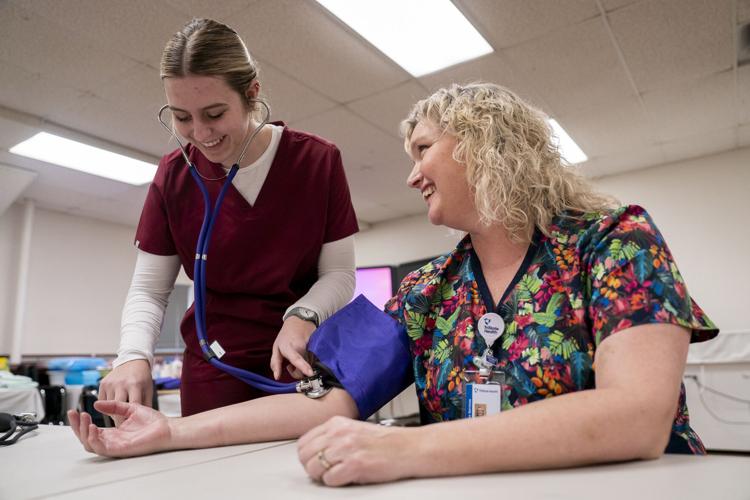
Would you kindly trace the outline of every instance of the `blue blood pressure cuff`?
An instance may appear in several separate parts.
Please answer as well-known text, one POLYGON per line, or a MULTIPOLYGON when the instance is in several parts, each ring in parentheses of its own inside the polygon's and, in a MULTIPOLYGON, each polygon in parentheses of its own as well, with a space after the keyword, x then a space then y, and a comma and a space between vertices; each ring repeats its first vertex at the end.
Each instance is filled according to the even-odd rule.
POLYGON ((346 390, 356 403, 360 419, 364 420, 396 396, 413 382, 412 361, 405 328, 393 318, 380 310, 363 296, 359 296, 320 325, 308 341, 308 349, 316 359, 316 366, 328 380, 335 379, 334 384, 346 390))

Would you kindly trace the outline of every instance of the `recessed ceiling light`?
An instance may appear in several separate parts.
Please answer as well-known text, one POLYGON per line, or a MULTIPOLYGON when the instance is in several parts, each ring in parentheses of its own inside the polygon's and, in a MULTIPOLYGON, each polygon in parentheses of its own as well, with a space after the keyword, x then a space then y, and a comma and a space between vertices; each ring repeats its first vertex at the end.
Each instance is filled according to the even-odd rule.
POLYGON ((558 147, 562 156, 568 163, 573 164, 581 163, 587 161, 588 157, 563 128, 559 124, 555 119, 549 119, 549 122, 553 130, 553 142, 558 145, 558 147))
POLYGON ((412 75, 418 77, 493 52, 490 45, 450 0, 378 0, 374 1, 330 0, 316 0, 324 7, 412 75))
POLYGON ((119 154, 44 132, 40 132, 32 137, 12 147, 9 152, 72 169, 118 181, 134 185, 141 185, 152 182, 157 166, 119 154))

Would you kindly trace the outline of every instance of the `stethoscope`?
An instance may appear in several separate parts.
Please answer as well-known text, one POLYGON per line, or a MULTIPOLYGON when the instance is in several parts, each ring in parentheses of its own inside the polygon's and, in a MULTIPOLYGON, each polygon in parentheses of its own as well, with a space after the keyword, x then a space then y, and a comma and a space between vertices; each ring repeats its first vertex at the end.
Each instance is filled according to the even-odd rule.
POLYGON ((170 126, 166 124, 162 118, 163 112, 169 108, 168 104, 161 107, 157 116, 159 122, 177 142, 191 174, 201 191, 204 202, 204 216, 197 243, 194 266, 194 308, 196 331, 201 349, 206 360, 215 367, 262 391, 275 394, 303 392, 309 397, 316 398, 328 392, 329 388, 324 388, 322 378, 316 374, 297 383, 282 383, 222 362, 218 359, 225 353, 217 341, 209 345, 207 338, 205 297, 206 293, 206 265, 211 234, 225 195, 239 169, 240 164, 250 143, 270 120, 270 108, 263 100, 253 99, 249 103, 258 102, 266 109, 265 118, 248 137, 238 158, 224 178, 206 178, 199 173, 195 165, 190 159, 180 139, 170 126), (214 181, 225 179, 212 209, 208 191, 202 179, 214 181))
POLYGON ((0 439, 0 446, 8 446, 16 443, 20 437, 38 428, 38 423, 36 420, 36 415, 32 413, 23 413, 19 415, 14 415, 7 413, 0 413, 0 439))

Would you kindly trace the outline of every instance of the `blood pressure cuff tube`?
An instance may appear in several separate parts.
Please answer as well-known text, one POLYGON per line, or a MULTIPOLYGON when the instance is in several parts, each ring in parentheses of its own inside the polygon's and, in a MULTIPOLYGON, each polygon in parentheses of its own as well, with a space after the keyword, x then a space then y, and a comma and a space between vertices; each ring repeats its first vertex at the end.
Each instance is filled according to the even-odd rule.
POLYGON ((356 402, 360 419, 364 420, 396 396, 413 382, 412 361, 405 329, 394 319, 380 310, 363 296, 359 296, 320 325, 308 341, 308 349, 317 359, 322 371, 334 377, 356 402))

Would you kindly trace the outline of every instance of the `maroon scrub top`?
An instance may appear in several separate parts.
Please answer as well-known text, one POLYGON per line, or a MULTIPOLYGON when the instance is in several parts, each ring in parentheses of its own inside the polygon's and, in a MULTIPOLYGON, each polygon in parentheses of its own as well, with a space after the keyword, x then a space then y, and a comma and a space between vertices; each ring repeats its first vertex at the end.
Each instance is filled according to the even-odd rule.
MULTIPOLYGON (((284 127, 275 159, 253 206, 233 186, 228 189, 214 227, 207 259, 205 304, 208 342, 218 341, 226 353, 222 358, 223 362, 270 377, 269 363, 272 345, 282 325, 283 312, 305 294, 317 280, 319 256, 323 245, 357 233, 358 228, 339 151, 336 146, 316 136, 284 127)), ((146 252, 159 255, 178 255, 188 276, 192 279, 196 244, 204 213, 202 194, 177 150, 162 158, 148 193, 136 234, 136 246, 146 252)), ((194 310, 192 305, 182 319, 181 332, 186 345, 181 386, 182 415, 187 415, 259 397, 265 394, 214 367, 203 359, 195 331, 194 310)), ((204 177, 218 178, 226 175, 221 165, 210 162, 193 145, 187 145, 188 156, 204 177)), ((224 179, 216 181, 205 180, 213 205, 224 179)))

